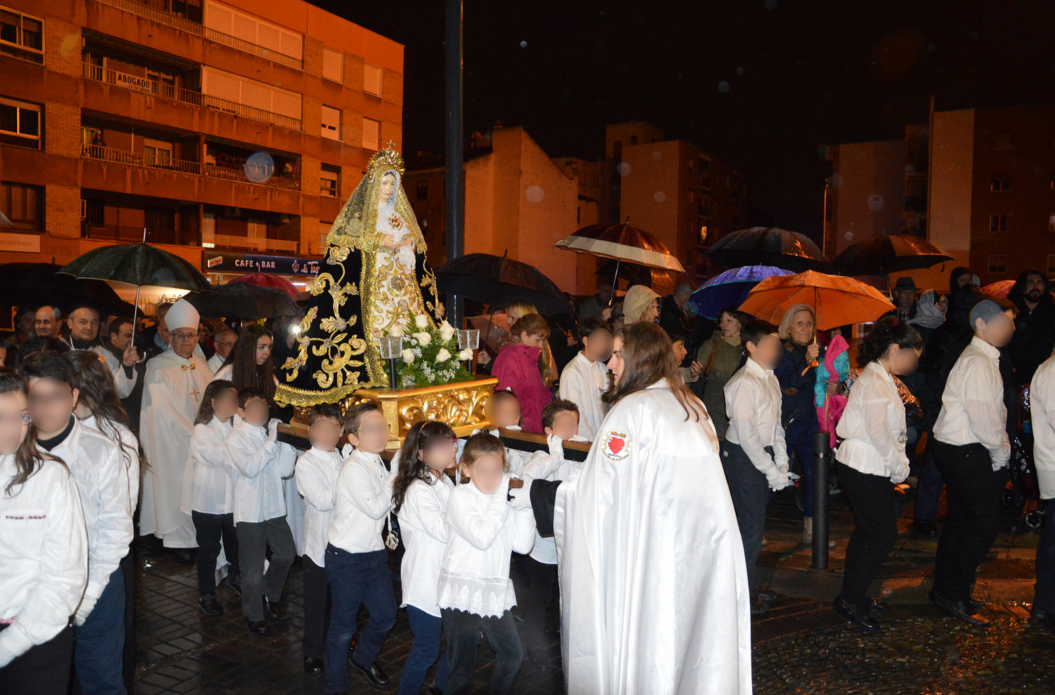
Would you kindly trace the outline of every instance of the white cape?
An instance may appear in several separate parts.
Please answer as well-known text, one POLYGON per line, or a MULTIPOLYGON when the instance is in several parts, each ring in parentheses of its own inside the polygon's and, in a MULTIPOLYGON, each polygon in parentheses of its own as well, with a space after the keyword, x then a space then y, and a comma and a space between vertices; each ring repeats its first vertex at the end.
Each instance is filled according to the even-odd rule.
POLYGON ((145 374, 140 427, 142 444, 150 467, 143 476, 143 492, 141 500, 140 535, 153 534, 165 540, 165 546, 179 548, 196 547, 193 525, 189 516, 180 510, 185 482, 185 473, 194 421, 203 395, 212 375, 203 356, 196 351, 190 360, 185 360, 169 349, 148 360, 145 374))
POLYGON ((567 692, 577 695, 653 695, 668 694, 747 695, 752 692, 749 588, 742 544, 711 421, 689 419, 663 379, 647 389, 624 398, 607 414, 580 474, 562 484, 557 493, 554 518, 562 601, 562 650, 567 692))

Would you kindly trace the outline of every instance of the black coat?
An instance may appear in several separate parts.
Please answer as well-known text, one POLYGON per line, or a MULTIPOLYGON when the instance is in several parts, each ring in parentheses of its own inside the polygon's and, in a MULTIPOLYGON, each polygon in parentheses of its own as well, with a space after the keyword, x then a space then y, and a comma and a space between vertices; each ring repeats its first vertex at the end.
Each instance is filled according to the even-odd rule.
POLYGON ((1015 320, 1016 330, 1008 349, 1010 359, 1016 385, 1023 386, 1029 383, 1039 365, 1051 356, 1055 342, 1055 305, 1050 294, 1045 293, 1036 307, 1030 310, 1021 296, 1015 297, 1013 301, 1019 310, 1015 320))

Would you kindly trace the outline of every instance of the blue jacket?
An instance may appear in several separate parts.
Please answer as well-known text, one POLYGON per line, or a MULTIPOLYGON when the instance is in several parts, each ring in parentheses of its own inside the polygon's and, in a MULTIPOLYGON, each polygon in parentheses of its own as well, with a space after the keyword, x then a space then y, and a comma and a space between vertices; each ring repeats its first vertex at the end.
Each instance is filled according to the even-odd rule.
MULTIPOLYGON (((781 361, 775 370, 782 392, 782 417, 786 431, 786 439, 790 441, 802 441, 811 440, 813 434, 819 430, 819 426, 814 402, 815 368, 809 366, 809 362, 806 358, 806 346, 799 346, 785 340, 781 361)), ((818 360, 823 361, 823 351, 818 360)))

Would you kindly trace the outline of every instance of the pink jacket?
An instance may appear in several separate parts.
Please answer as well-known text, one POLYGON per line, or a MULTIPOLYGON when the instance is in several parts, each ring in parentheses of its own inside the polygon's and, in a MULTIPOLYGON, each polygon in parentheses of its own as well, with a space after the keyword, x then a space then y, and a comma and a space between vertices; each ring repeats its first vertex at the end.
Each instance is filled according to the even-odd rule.
POLYGON ((520 344, 510 344, 501 348, 492 368, 492 375, 499 380, 496 389, 511 389, 518 398, 521 406, 521 425, 524 431, 532 433, 542 433, 541 415, 544 408, 552 399, 552 395, 544 383, 538 365, 541 349, 520 344))

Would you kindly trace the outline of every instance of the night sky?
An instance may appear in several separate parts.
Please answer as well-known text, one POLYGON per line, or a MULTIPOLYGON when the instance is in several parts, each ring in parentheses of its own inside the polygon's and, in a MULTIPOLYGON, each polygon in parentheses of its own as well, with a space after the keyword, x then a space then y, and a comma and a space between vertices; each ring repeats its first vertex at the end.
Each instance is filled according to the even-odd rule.
MULTIPOLYGON (((666 139, 687 139, 738 169, 746 176, 751 190, 753 223, 774 225, 819 237, 824 179, 831 166, 823 161, 824 144, 900 138, 907 123, 926 123, 931 96, 939 109, 1055 103, 1055 3, 1047 0, 723 0, 598 2, 574 0, 465 1, 465 132, 488 131, 494 121, 523 126, 551 157, 603 158, 605 124, 637 119, 660 125, 666 139)), ((316 4, 405 45, 404 151, 444 152, 444 2, 440 0, 390 0, 386 2, 311 0, 316 4)))

